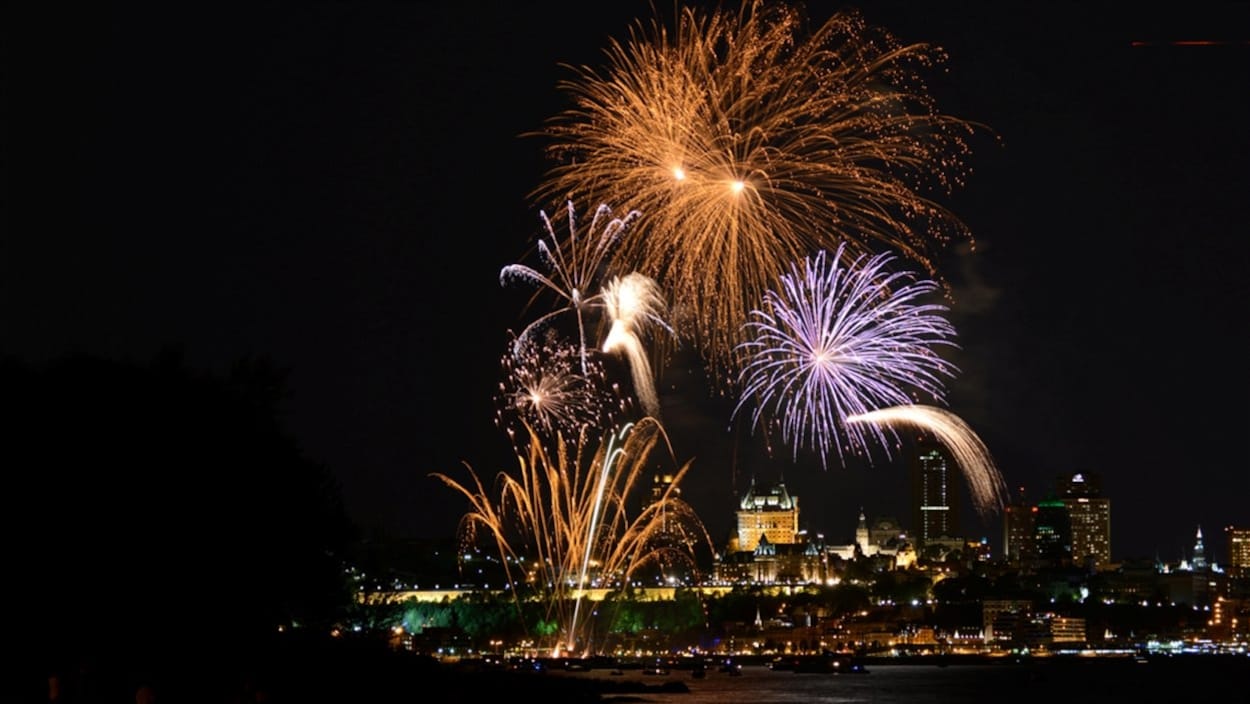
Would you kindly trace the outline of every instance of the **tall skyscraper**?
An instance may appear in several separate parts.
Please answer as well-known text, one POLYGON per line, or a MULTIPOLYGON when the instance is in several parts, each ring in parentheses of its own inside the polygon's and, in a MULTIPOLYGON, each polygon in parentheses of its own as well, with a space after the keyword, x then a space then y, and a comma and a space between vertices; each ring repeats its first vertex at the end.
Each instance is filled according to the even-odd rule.
POLYGON ((1077 564, 1090 566, 1096 569, 1106 566, 1111 561, 1110 520, 1110 500, 1102 495, 1099 476, 1089 473, 1075 472, 1060 475, 1058 479, 1058 496, 1068 510, 1071 535, 1071 559, 1077 564))
POLYGON ((959 537, 959 487, 956 481, 958 469, 942 445, 931 442, 920 442, 917 447, 910 468, 915 529, 915 537, 920 547, 940 537, 952 538, 959 537))
POLYGON ((1034 553, 1034 524, 1036 508, 1025 501, 1025 492, 1023 487, 1019 487, 1016 493, 1004 508, 1003 515, 1003 557, 1013 564, 1020 565, 1029 561, 1034 553))
POLYGON ((1053 498, 1039 502, 1036 507, 1034 537, 1034 558, 1039 566, 1061 566, 1071 564, 1071 532, 1069 515, 1066 505, 1059 499, 1053 498))

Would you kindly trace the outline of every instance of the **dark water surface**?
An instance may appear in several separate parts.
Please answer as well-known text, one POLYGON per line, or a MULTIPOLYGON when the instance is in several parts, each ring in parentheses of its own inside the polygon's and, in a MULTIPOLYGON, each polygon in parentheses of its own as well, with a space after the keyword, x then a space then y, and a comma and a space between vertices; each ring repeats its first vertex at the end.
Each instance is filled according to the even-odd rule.
POLYGON ((765 666, 744 666, 740 677, 713 671, 698 679, 688 670, 674 670, 666 675, 647 675, 633 669, 615 676, 608 670, 596 670, 586 673, 548 673, 546 677, 578 677, 619 681, 624 689, 629 682, 642 682, 654 688, 664 682, 681 681, 689 692, 603 693, 603 701, 690 704, 760 704, 870 702, 880 704, 927 702, 983 702, 1076 704, 1118 702, 1148 703, 1177 702, 1220 702, 1224 704, 1250 704, 1250 658, 1203 656, 1138 663, 1131 659, 961 665, 942 667, 931 665, 870 665, 868 674, 851 675, 815 674, 771 670, 765 666))

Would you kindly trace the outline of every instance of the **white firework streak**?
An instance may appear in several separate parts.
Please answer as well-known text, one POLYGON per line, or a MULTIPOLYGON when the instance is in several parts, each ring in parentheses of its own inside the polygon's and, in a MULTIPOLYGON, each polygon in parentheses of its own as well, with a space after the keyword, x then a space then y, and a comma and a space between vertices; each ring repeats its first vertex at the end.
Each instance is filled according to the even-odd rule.
POLYGON ((876 425, 898 423, 905 423, 930 431, 951 453, 967 481, 977 511, 983 518, 1001 510, 1006 501, 1007 487, 988 449, 968 424, 955 414, 945 409, 922 405, 907 405, 872 411, 847 417, 847 423, 866 423, 876 425))
POLYGON ((660 407, 648 358, 639 336, 639 332, 647 332, 653 327, 659 327, 673 334, 673 329, 662 319, 667 307, 655 281, 641 274, 634 272, 622 278, 615 278, 602 290, 602 299, 612 322, 602 348, 604 352, 623 351, 629 362, 636 394, 645 414, 659 419, 660 407))

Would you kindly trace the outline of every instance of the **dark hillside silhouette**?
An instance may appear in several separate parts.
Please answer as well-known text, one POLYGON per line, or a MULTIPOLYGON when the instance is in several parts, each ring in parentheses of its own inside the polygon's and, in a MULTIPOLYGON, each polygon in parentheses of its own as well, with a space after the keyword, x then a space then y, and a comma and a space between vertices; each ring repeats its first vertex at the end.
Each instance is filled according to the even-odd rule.
MULTIPOLYGON (((9 360, 0 366, 0 385, 6 418, 3 442, 10 528, 7 541, 17 558, 8 581, 21 597, 10 605, 20 614, 14 645, 47 670, 94 664, 115 674, 211 666, 246 657, 280 632, 325 635, 349 602, 340 557, 353 535, 327 468, 305 457, 282 428, 281 407, 287 396, 283 372, 265 361, 244 360, 223 376, 189 370, 176 352, 164 352, 148 365, 77 356, 37 367, 9 360)), ((133 695, 132 684, 117 683, 127 700, 133 695)))

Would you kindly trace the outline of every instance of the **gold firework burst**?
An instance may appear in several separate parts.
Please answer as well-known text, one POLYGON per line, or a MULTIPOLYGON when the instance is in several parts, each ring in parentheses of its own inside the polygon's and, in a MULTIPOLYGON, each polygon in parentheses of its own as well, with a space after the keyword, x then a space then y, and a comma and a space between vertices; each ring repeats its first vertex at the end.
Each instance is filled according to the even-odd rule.
POLYGON ((642 214, 611 255, 610 266, 621 275, 636 270, 658 281, 671 305, 674 326, 701 351, 715 384, 731 380, 742 362, 736 351, 748 313, 790 263, 844 241, 853 256, 883 245, 918 263, 935 276, 934 254, 954 238, 972 239, 963 222, 934 198, 962 183, 974 123, 939 113, 921 73, 946 60, 942 50, 928 44, 906 44, 853 11, 838 12, 809 34, 803 13, 786 5, 745 2, 740 12, 681 9, 673 32, 658 19, 632 26, 628 40, 609 44, 606 68, 571 67, 576 77, 560 83, 574 103, 540 130, 556 163, 532 195, 540 200, 572 198, 615 203, 642 214))

